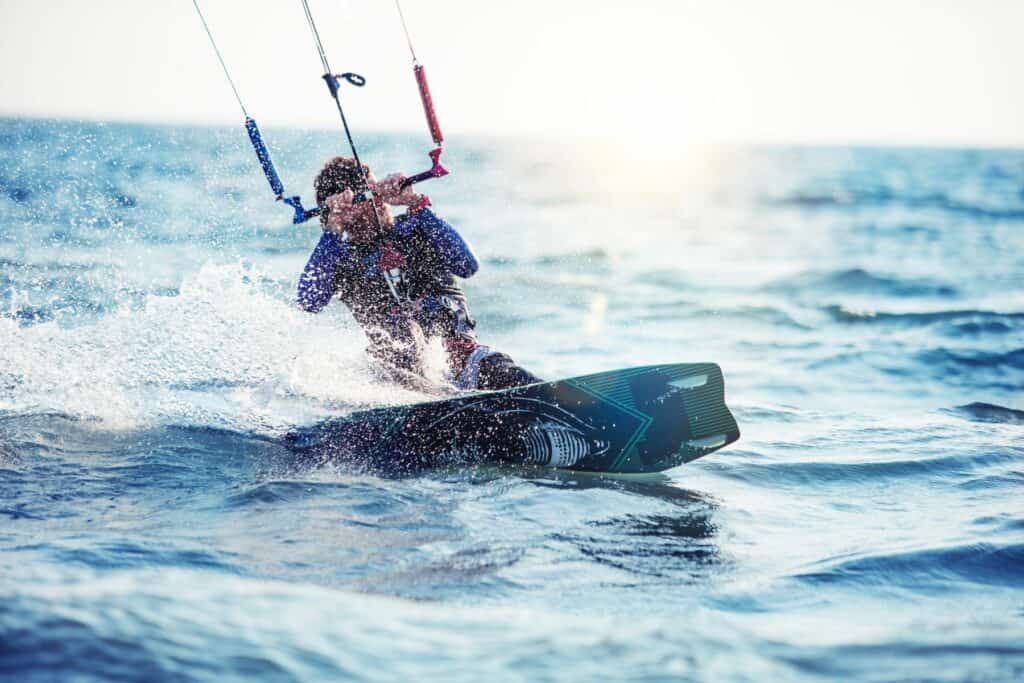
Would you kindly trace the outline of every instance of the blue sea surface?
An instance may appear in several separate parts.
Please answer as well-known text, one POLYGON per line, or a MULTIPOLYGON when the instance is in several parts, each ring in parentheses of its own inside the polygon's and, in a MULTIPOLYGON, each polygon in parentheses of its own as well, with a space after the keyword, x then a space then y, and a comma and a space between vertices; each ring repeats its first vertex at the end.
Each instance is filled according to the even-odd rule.
MULTIPOLYGON (((241 127, 179 127, 0 119, 0 678, 15 681, 303 680, 570 681, 1011 681, 1024 676, 1024 150, 785 147, 694 147, 675 151, 589 140, 451 138, 445 157, 454 174, 421 186, 482 257, 482 270, 465 284, 481 338, 548 379, 659 362, 717 362, 743 436, 730 448, 659 475, 613 478, 542 469, 450 468, 402 478, 373 477, 344 462, 301 463, 284 448, 283 434, 326 417, 425 398, 380 382, 364 357, 364 337, 340 303, 309 316, 292 304, 298 275, 320 232, 316 222, 293 227, 287 208, 273 202, 241 127)), ((324 160, 345 150, 340 131, 264 130, 285 184, 311 202, 311 179, 324 160)), ((423 136, 377 135, 358 138, 377 174, 427 167, 423 136)))

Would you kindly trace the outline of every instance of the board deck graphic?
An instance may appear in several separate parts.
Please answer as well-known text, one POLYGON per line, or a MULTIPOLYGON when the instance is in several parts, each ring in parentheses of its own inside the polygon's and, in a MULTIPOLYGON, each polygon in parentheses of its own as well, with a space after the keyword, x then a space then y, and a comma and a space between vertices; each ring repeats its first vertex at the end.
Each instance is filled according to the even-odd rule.
POLYGON ((410 472, 425 468, 464 463, 521 463, 595 472, 624 473, 658 472, 694 460, 738 440, 739 428, 724 401, 724 384, 720 368, 712 363, 656 365, 612 371, 498 391, 480 392, 445 400, 359 412, 296 431, 287 438, 292 450, 355 460, 361 457, 389 471, 410 472))

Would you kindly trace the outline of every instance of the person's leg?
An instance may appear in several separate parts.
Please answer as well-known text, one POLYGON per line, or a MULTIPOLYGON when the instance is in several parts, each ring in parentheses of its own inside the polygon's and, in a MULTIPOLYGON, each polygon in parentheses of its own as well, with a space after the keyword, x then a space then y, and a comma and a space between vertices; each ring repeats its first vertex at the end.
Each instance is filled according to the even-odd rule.
POLYGON ((425 345, 424 335, 419 325, 410 319, 399 316, 392 316, 380 323, 363 328, 369 342, 367 352, 369 356, 385 367, 422 376, 425 374, 423 365, 425 345))
POLYGON ((501 389, 542 382, 543 380, 514 362, 506 353, 494 353, 480 361, 478 389, 483 390, 501 389))

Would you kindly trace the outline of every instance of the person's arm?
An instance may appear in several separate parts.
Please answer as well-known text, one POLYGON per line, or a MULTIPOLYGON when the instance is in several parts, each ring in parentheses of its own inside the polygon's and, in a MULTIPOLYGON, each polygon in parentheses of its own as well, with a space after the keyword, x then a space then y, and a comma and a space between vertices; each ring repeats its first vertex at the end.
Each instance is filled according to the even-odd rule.
POLYGON ((299 280, 297 298, 298 305, 305 311, 315 313, 323 309, 334 294, 334 281, 337 265, 348 255, 349 245, 337 234, 325 231, 310 257, 299 280))
POLYGON ((373 184, 374 189, 385 203, 410 207, 406 214, 398 219, 395 231, 408 234, 419 229, 441 258, 447 268, 455 275, 464 278, 470 277, 477 272, 479 265, 478 261, 470 246, 454 228, 427 208, 430 202, 428 198, 415 192, 411 186, 401 187, 405 177, 400 174, 392 174, 373 184))
POLYGON ((472 249, 465 239, 448 223, 434 214, 430 209, 424 207, 402 219, 400 230, 419 230, 439 255, 447 268, 454 274, 462 278, 468 278, 475 274, 480 266, 472 249))

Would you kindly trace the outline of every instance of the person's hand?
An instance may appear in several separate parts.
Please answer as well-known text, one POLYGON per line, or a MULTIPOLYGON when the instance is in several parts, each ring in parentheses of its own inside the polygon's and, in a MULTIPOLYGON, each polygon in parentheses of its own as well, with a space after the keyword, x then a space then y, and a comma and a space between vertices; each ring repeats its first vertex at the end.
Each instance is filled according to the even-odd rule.
POLYGON ((360 210, 353 202, 354 194, 347 189, 342 192, 328 197, 325 201, 325 205, 328 210, 327 222, 322 228, 326 231, 334 233, 340 236, 346 229, 348 225, 358 214, 360 210))
POLYGON ((391 205, 410 206, 420 200, 421 195, 415 192, 411 186, 403 188, 401 184, 405 181, 405 176, 399 173, 393 173, 378 181, 372 183, 372 189, 383 202, 391 205))

